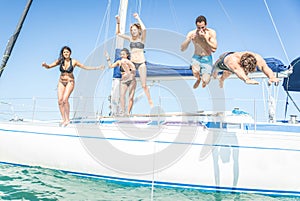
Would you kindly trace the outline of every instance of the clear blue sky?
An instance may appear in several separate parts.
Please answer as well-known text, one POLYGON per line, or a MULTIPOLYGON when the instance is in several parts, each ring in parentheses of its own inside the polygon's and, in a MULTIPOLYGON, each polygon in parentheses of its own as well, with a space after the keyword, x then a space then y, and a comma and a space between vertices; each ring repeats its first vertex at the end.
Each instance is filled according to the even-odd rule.
MULTIPOLYGON (((15 98, 30 98, 34 97, 51 98, 56 108, 56 87, 59 75, 59 69, 46 70, 40 66, 43 61, 50 62, 54 61, 58 56, 59 51, 62 46, 67 45, 73 49, 72 57, 84 63, 93 50, 107 39, 115 36, 115 21, 114 17, 118 12, 119 1, 111 0, 110 19, 107 35, 105 35, 106 24, 100 33, 99 31, 103 21, 108 1, 102 0, 71 1, 67 0, 33 0, 32 5, 10 58, 0 80, 0 99, 15 98)), ((274 57, 280 59, 286 65, 294 59, 300 56, 300 42, 299 38, 300 28, 300 0, 266 0, 287 53, 286 57, 263 0, 242 1, 238 0, 188 0, 184 1, 178 0, 143 0, 140 15, 147 28, 157 28, 169 30, 185 35, 189 31, 195 28, 194 19, 199 15, 206 15, 208 22, 208 27, 216 29, 219 49, 213 54, 214 60, 222 53, 226 51, 241 51, 248 50, 256 52, 265 57, 274 57)), ((0 53, 2 58, 8 40, 13 33, 26 4, 27 0, 1 0, 0 15, 0 53)), ((261 86, 248 86, 238 80, 227 80, 224 87, 226 98, 262 98, 261 86)), ((129 15, 138 12, 139 6, 136 0, 129 0, 129 15)), ((207 90, 199 88, 195 92, 198 97, 207 97, 207 90)), ((279 97, 282 100, 286 99, 284 93, 280 92, 279 97)), ((278 110, 284 110, 284 103, 280 103, 278 110)), ((292 93, 298 103, 300 95, 292 93)), ((290 103, 291 113, 297 114, 290 103)), ((132 16, 128 21, 133 22, 132 16)), ((200 109, 206 107, 199 105, 200 109)), ((150 55, 147 59, 151 61, 150 55)), ((75 75, 79 72, 77 68, 75 75)), ((46 101, 40 104, 47 104, 46 101)))

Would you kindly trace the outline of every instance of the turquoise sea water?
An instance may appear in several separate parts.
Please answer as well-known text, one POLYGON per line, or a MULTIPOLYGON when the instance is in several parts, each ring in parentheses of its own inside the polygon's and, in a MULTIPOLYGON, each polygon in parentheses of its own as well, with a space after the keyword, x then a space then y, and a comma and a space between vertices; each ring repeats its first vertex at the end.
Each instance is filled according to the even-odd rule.
POLYGON ((237 201, 239 200, 244 201, 250 200, 265 201, 272 201, 276 200, 285 201, 293 201, 300 200, 300 198, 290 197, 273 197, 264 195, 248 194, 233 194, 223 193, 203 192, 195 190, 168 188, 154 188, 153 195, 152 193, 151 186, 134 186, 90 178, 85 178, 67 174, 63 172, 37 167, 24 167, 2 164, 0 167, 0 200, 24 200, 37 201, 71 200, 82 201, 86 200, 97 201, 149 201, 153 200, 158 201, 187 201, 191 200, 196 201, 228 201, 232 200, 237 201))

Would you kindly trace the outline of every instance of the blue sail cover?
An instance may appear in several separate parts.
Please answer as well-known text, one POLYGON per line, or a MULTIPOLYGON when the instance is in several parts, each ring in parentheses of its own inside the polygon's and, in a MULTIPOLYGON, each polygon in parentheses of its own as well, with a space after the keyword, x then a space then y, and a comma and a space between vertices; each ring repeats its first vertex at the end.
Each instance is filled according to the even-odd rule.
MULTIPOLYGON (((146 62, 147 70, 147 76, 152 77, 156 77, 165 76, 163 77, 170 76, 193 76, 191 68, 191 66, 173 66, 157 64, 146 62)), ((288 67, 284 65, 281 61, 275 58, 264 58, 267 64, 273 71, 274 72, 280 72, 288 70, 289 66, 288 67)), ((114 78, 119 78, 121 77, 120 70, 119 68, 115 68, 114 71, 114 78)), ((137 70, 137 77, 139 77, 138 72, 137 70)))
POLYGON ((284 79, 283 86, 286 92, 287 91, 294 91, 299 92, 300 90, 300 57, 299 57, 292 61, 289 67, 291 67, 293 69, 293 73, 288 77, 284 79))
MULTIPOLYGON (((149 62, 146 62, 147 70, 147 76, 150 77, 170 77, 189 76, 193 76, 192 70, 190 65, 182 66, 173 66, 158 64, 153 63, 149 62)), ((280 72, 284 71, 288 69, 281 61, 275 58, 264 58, 268 66, 275 72, 280 72)), ((113 78, 120 78, 121 76, 120 72, 120 68, 114 68, 114 71, 113 78)), ((115 60, 119 59, 120 50, 117 49, 116 52, 115 60)), ((137 70, 137 75, 135 76, 139 77, 139 74, 137 70)))
POLYGON ((192 71, 190 66, 172 66, 157 64, 146 62, 147 68, 147 76, 185 76, 193 76, 192 71))
POLYGON ((272 57, 270 58, 264 58, 264 59, 269 67, 271 68, 273 72, 280 72, 285 71, 289 69, 289 67, 284 65, 281 60, 272 57))
MULTIPOLYGON (((147 70, 147 76, 150 77, 156 77, 165 76, 163 77, 170 76, 174 77, 179 76, 193 76, 190 66, 170 66, 158 64, 150 63, 151 62, 146 62, 147 70)), ((121 77, 120 68, 114 68, 113 78, 119 78, 121 77)), ((136 77, 139 77, 139 72, 137 71, 136 77)))
MULTIPOLYGON (((192 69, 191 71, 191 66, 171 66, 155 64, 147 62, 146 61, 147 69, 147 75, 150 76, 193 76, 192 69)), ((269 67, 271 68, 273 72, 280 72, 288 70, 288 67, 283 64, 279 59, 274 58, 270 57, 272 58, 264 58, 264 59, 269 67)))
MULTIPOLYGON (((147 70, 147 75, 148 77, 171 76, 193 76, 190 66, 172 66, 157 64, 146 62, 147 70)), ((113 70, 113 78, 121 78, 121 75, 120 68, 115 67, 113 70)), ((121 49, 116 49, 115 52, 115 59, 114 61, 121 59, 120 56, 121 49)), ((137 71, 136 77, 139 77, 139 72, 137 71)))

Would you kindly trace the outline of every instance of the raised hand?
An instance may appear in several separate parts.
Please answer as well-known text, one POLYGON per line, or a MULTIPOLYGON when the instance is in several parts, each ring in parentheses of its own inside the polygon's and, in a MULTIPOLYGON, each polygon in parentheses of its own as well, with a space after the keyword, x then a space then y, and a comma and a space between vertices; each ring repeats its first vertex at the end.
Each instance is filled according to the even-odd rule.
POLYGON ((119 23, 120 25, 120 16, 116 15, 115 17, 118 25, 119 23))
POLYGON ((108 61, 110 58, 110 57, 107 51, 106 52, 105 50, 104 55, 108 61))
POLYGON ((135 19, 138 19, 139 17, 138 13, 134 13, 133 16, 135 19))

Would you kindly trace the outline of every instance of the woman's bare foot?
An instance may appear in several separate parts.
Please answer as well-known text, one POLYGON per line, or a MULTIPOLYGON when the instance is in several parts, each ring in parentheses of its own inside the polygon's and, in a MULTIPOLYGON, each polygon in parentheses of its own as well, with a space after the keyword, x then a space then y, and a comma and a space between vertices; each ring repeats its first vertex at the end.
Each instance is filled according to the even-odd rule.
POLYGON ((151 108, 155 107, 154 106, 153 102, 154 101, 150 100, 148 101, 151 108))
POLYGON ((66 127, 69 123, 70 125, 70 121, 66 121, 63 123, 63 127, 66 127))

